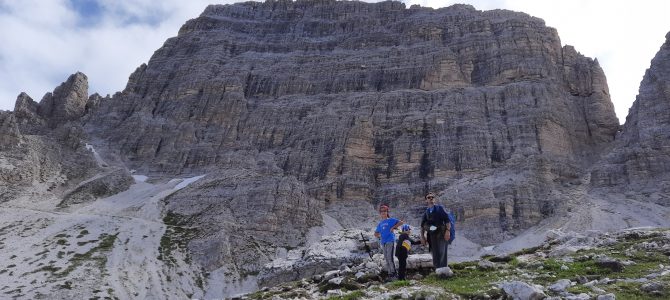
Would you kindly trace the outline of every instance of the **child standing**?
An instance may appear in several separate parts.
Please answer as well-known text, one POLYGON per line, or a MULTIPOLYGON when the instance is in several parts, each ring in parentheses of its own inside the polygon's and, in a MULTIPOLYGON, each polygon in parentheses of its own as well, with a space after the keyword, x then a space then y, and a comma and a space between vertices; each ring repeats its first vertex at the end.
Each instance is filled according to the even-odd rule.
POLYGON ((403 222, 397 219, 389 217, 389 205, 381 205, 379 211, 381 219, 375 231, 375 237, 380 238, 380 240, 386 264, 388 274, 390 279, 393 279, 396 275, 396 270, 394 260, 394 249, 395 235, 392 230, 394 230, 403 224, 403 222))
POLYGON ((396 256, 399 261, 399 265, 398 280, 405 280, 406 274, 406 264, 409 253, 411 249, 411 245, 420 244, 420 241, 416 241, 412 240, 409 236, 411 232, 411 227, 408 224, 402 225, 396 248, 396 256))

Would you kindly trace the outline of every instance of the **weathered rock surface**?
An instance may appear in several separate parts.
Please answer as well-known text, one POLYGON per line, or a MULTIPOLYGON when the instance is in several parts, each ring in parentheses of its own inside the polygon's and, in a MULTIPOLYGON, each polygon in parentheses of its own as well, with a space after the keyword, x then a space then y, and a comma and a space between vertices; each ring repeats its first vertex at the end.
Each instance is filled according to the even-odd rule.
POLYGON ((99 198, 103 198, 127 190, 134 181, 127 169, 115 167, 104 173, 95 176, 82 182, 71 191, 67 192, 59 206, 67 206, 72 204, 76 204, 93 201, 99 198))
POLYGON ((21 140, 21 135, 19 131, 15 116, 10 112, 0 111, 0 132, 2 133, 0 136, 0 150, 7 150, 12 148, 17 147, 21 140))
POLYGON ((79 119, 84 114, 88 96, 88 84, 86 75, 79 71, 71 76, 51 93, 47 93, 42 99, 37 107, 37 114, 46 120, 51 127, 55 127, 62 124, 79 119))
MULTIPOLYGON (((344 202, 389 203, 399 209, 398 217, 416 221, 425 191, 436 190, 459 217, 464 234, 473 241, 487 243, 503 241, 558 211, 568 196, 549 191, 578 177, 583 167, 613 140, 618 127, 603 72, 596 61, 582 56, 571 47, 561 47, 557 32, 539 19, 511 11, 477 11, 471 6, 457 5, 441 9, 407 8, 400 2, 272 1, 209 6, 198 18, 188 21, 179 32, 131 75, 126 90, 99 104, 86 126, 89 133, 117 146, 132 168, 148 172, 201 174, 226 164, 229 152, 252 151, 271 154, 281 176, 295 177, 310 197, 326 206, 344 202)), ((342 216, 341 224, 361 223, 357 216, 342 216)))
POLYGON ((597 187, 616 187, 620 190, 629 191, 635 191, 637 195, 644 193, 647 199, 666 206, 670 206, 670 198, 665 195, 670 187, 670 116, 668 112, 670 108, 670 33, 667 33, 665 42, 651 62, 651 66, 646 72, 640 86, 639 93, 629 112, 622 130, 614 148, 591 174, 591 183, 597 187))
POLYGON ((512 281, 510 282, 504 282, 500 284, 500 288, 502 288, 509 297, 515 300, 540 300, 546 298, 546 296, 542 290, 536 287, 520 281, 512 281))
MULTIPOLYGON (((81 103, 86 103, 88 86, 86 76, 80 72, 71 76, 52 93, 47 93, 39 105, 24 93, 19 94, 13 112, 0 112, 0 180, 0 203, 22 196, 41 195, 50 193, 60 197, 65 191, 74 187, 80 182, 95 175, 102 170, 98 167, 92 154, 85 147, 85 142, 88 138, 78 121, 82 114, 81 103)), ((109 192, 118 192, 128 187, 124 187, 109 192)))
POLYGON ((190 186, 166 198, 166 207, 173 219, 181 225, 195 228, 198 233, 195 237, 186 241, 196 261, 208 271, 224 266, 232 269, 227 276, 236 277, 258 273, 262 266, 274 258, 278 248, 295 248, 305 243, 306 234, 310 228, 321 225, 321 210, 324 204, 309 196, 304 185, 294 177, 282 176, 281 169, 276 166, 271 156, 267 155, 254 156, 253 153, 237 153, 229 155, 230 163, 219 171, 210 173, 190 186))

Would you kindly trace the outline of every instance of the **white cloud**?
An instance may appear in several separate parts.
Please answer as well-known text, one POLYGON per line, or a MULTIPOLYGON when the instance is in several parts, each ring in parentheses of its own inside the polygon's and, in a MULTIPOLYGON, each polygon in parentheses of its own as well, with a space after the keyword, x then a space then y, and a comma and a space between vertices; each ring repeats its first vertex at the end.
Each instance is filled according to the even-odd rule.
POLYGON ((24 90, 38 102, 46 92, 51 91, 71 74, 77 71, 85 73, 89 78, 89 92, 112 93, 123 89, 131 72, 142 63, 147 62, 153 52, 159 48, 167 38, 176 35, 180 26, 189 19, 197 17, 211 1, 203 0, 180 1, 172 0, 159 2, 144 0, 122 1, 103 0, 99 3, 104 9, 96 22, 89 27, 79 27, 80 17, 69 2, 65 0, 24 0, 20 1, 0 0, 0 28, 2 28, 0 50, 0 109, 12 109, 17 95, 24 90))
MULTIPOLYGON (((24 90, 37 101, 47 92, 52 90, 71 73, 82 71, 89 76, 90 92, 113 93, 123 89, 131 72, 143 62, 147 62, 153 52, 159 48, 168 37, 175 36, 180 26, 189 19, 197 17, 210 2, 231 3, 235 1, 183 0, 125 0, 97 0, 104 12, 90 27, 79 27, 81 20, 67 0, 0 0, 0 61, 0 109, 12 109, 16 96, 24 90)), ((637 94, 640 81, 651 60, 663 42, 665 33, 670 30, 670 18, 665 17, 670 8, 670 0, 646 0, 633 3, 621 0, 575 0, 553 1, 531 0, 447 0, 406 0, 407 5, 418 4, 437 8, 459 3, 468 3, 481 10, 500 8, 522 11, 545 20, 546 25, 557 28, 563 44, 571 44, 584 55, 598 59, 607 76, 612 99, 618 115, 622 123, 637 94)))

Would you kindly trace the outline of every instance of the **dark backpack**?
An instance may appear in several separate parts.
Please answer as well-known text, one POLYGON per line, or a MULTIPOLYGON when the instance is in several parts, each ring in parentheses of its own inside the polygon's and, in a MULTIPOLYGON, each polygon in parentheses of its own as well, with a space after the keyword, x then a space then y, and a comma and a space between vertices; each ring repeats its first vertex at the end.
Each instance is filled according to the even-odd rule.
MULTIPOLYGON (((455 237, 455 223, 456 219, 452 212, 448 212, 440 205, 436 205, 437 209, 441 209, 447 216, 449 221, 450 227, 450 238, 448 242, 450 244, 454 241, 455 237)), ((426 213, 426 214, 430 214, 427 208, 426 213)))
POLYGON ((450 228, 450 238, 448 242, 450 244, 454 241, 455 237, 455 217, 452 212, 448 212, 447 214, 449 218, 450 228))

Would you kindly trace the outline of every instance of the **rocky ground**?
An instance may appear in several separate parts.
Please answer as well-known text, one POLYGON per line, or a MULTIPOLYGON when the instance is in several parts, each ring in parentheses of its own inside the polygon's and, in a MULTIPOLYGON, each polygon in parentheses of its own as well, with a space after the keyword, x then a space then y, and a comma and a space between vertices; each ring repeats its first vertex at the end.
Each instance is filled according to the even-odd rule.
POLYGON ((144 183, 144 176, 136 175, 134 184, 127 190, 118 194, 92 202, 59 208, 57 199, 22 197, 6 202, 0 208, 0 299, 156 299, 202 297, 203 277, 200 269, 192 266, 178 243, 172 243, 170 239, 189 230, 170 223, 169 215, 162 214, 163 198, 190 184, 194 178, 177 179, 161 183, 144 183))
POLYGON ((540 246, 504 255, 484 256, 476 260, 450 264, 450 269, 438 275, 423 264, 415 264, 409 274, 410 280, 384 283, 380 256, 359 263, 343 264, 339 268, 298 281, 283 284, 239 297, 243 299, 599 299, 667 299, 670 295, 670 229, 637 228, 611 233, 591 231, 582 234, 552 231, 549 238, 540 246))

